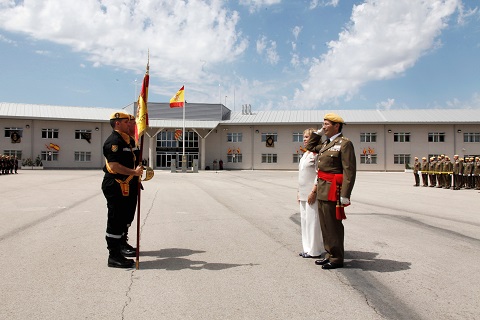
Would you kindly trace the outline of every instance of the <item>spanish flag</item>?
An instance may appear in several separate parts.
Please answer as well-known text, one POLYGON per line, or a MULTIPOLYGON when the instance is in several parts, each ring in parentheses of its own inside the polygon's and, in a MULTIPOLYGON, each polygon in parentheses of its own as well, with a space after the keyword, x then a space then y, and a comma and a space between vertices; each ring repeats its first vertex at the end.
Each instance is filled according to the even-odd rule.
POLYGON ((185 102, 184 95, 184 86, 182 86, 180 90, 170 99, 170 108, 180 108, 184 107, 184 100, 185 102))
POLYGON ((146 71, 143 82, 140 94, 138 98, 136 121, 135 134, 135 140, 138 146, 139 145, 139 141, 142 135, 144 134, 148 127, 148 110, 147 106, 148 96, 149 74, 149 63, 147 63, 146 71))

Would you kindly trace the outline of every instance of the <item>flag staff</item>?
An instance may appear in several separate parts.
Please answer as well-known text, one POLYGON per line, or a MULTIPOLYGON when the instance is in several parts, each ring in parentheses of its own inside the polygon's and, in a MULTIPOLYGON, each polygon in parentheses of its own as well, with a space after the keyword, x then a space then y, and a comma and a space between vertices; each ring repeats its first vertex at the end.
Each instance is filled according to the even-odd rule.
MULTIPOLYGON (((140 148, 139 155, 140 156, 139 163, 143 163, 143 154, 144 134, 148 127, 148 111, 147 106, 148 96, 149 74, 149 50, 146 70, 140 94, 138 98, 137 107, 136 125, 135 134, 135 138, 137 145, 140 148)), ((141 196, 141 176, 138 180, 137 211, 137 228, 136 261, 136 269, 139 269, 140 236, 140 230, 141 196)))
MULTIPOLYGON (((183 129, 182 134, 183 138, 182 149, 182 161, 185 161, 185 114, 186 104, 185 93, 185 89, 184 90, 184 99, 183 116, 183 129)), ((183 87, 184 88, 185 88, 185 84, 183 87)))

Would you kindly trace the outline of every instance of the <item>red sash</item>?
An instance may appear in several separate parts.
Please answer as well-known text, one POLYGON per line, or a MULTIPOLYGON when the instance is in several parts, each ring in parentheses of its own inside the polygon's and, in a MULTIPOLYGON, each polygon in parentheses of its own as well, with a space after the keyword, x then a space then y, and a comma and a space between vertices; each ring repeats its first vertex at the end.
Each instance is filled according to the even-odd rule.
POLYGON ((330 201, 336 201, 336 219, 341 220, 346 219, 344 210, 344 206, 340 202, 340 194, 341 188, 343 181, 343 174, 337 174, 318 171, 317 177, 325 181, 331 182, 331 184, 327 199, 330 201))

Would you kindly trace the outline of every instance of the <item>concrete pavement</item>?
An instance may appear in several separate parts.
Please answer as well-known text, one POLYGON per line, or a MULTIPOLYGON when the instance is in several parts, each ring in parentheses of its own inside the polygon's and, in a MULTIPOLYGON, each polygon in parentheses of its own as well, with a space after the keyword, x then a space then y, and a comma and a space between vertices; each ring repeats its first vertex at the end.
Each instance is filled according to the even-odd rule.
MULTIPOLYGON (((275 171, 203 171, 198 174, 157 171, 153 180, 144 183, 141 207, 141 247, 140 270, 108 268, 105 240, 106 204, 100 189, 102 173, 96 170, 62 171, 24 171, 17 175, 0 176, 0 249, 5 253, 0 263, 2 281, 0 317, 4 319, 270 319, 470 319, 479 318, 478 301, 480 251, 478 206, 480 193, 472 190, 455 191, 432 188, 413 188, 413 174, 359 172, 346 220, 346 268, 326 271, 314 265, 313 260, 297 257, 301 247, 298 208, 295 200, 297 172, 275 171)), ((136 233, 133 225, 130 242, 134 246, 136 233)))

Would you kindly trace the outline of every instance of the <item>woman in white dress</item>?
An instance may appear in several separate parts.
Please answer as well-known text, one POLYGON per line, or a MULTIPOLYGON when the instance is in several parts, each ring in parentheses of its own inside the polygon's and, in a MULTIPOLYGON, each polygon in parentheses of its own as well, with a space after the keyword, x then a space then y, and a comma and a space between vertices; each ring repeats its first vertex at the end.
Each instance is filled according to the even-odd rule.
MULTIPOLYGON (((317 154, 306 150, 299 162, 299 182, 297 197, 300 209, 301 221, 301 230, 303 251, 299 255, 305 258, 318 258, 321 254, 323 246, 319 218, 317 198, 317 154)), ((310 136, 316 129, 310 128, 304 131, 303 136, 303 141, 305 145, 310 136)))

